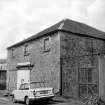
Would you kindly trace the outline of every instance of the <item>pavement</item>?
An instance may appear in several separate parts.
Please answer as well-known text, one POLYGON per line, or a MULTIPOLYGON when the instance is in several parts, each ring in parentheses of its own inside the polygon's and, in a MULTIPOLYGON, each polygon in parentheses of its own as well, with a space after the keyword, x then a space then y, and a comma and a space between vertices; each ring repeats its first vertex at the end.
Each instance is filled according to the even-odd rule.
POLYGON ((10 101, 11 101, 11 97, 8 96, 8 91, 6 90, 0 90, 0 103, 6 103, 10 101))
MULTIPOLYGON (((54 97, 52 102, 47 105, 81 105, 83 104, 79 101, 75 100, 68 98, 70 99, 67 99, 63 97, 54 97)), ((0 96, 0 103, 7 103, 11 102, 11 96, 0 96)))
MULTIPOLYGON (((82 105, 83 103, 81 101, 72 99, 73 98, 67 98, 59 96, 55 96, 53 99, 53 101, 54 105, 82 105)), ((0 91, 0 103, 6 103, 11 102, 11 96, 9 96, 7 91, 0 91)), ((53 104, 52 103, 52 105, 53 105, 53 104)))
POLYGON ((9 95, 9 91, 7 90, 0 90, 0 96, 8 96, 9 95))
POLYGON ((0 103, 6 103, 11 102, 9 101, 11 100, 6 97, 0 97, 0 103))
POLYGON ((66 98, 59 96, 61 97, 57 96, 59 97, 55 97, 53 98, 54 102, 58 102, 58 104, 56 105, 81 105, 84 104, 80 101, 75 99, 70 98, 66 98))

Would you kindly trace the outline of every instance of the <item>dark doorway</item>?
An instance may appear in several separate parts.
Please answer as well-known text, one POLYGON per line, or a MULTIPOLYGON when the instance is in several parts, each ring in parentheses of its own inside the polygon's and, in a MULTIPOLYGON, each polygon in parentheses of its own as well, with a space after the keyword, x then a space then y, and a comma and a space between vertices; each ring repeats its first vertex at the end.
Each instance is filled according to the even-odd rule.
POLYGON ((0 90, 5 90, 6 88, 6 71, 5 70, 1 70, 0 73, 0 90))

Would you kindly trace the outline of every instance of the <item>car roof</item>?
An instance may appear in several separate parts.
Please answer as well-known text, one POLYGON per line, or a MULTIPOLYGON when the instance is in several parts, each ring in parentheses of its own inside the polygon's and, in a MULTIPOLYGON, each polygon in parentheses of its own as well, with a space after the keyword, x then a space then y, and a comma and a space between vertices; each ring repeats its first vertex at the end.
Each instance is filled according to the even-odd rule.
POLYGON ((34 82, 29 82, 23 83, 20 85, 26 84, 37 83, 45 83, 45 81, 32 81, 34 82))
POLYGON ((38 82, 34 81, 29 83, 46 83, 44 81, 40 81, 38 82))

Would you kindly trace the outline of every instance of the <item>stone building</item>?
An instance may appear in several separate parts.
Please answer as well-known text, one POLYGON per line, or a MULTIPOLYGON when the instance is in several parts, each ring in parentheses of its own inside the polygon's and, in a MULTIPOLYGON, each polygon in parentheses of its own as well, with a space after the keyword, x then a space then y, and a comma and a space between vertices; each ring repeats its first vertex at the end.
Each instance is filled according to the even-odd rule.
POLYGON ((7 48, 8 52, 8 84, 9 82, 8 89, 11 90, 17 88, 19 88, 19 86, 22 82, 33 81, 46 81, 49 86, 53 86, 55 90, 55 92, 60 92, 61 95, 71 97, 77 98, 80 97, 85 97, 91 94, 97 94, 104 98, 105 94, 105 72, 104 68, 105 64, 105 33, 100 31, 85 24, 84 24, 67 19, 65 19, 54 25, 33 36, 29 37, 29 38, 22 41, 7 48))
POLYGON ((6 90, 6 86, 7 76, 7 60, 5 59, 0 59, 0 90, 6 90))

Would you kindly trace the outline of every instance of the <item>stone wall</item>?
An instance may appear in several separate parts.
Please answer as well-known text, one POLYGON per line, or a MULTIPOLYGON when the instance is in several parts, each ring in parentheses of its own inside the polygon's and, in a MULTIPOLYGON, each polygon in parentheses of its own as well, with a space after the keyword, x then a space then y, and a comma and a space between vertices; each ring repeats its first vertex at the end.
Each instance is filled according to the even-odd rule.
POLYGON ((99 71, 98 56, 99 56, 105 52, 105 42, 102 40, 89 37, 85 37, 85 35, 83 36, 77 35, 70 33, 61 32, 61 50, 62 66, 62 83, 63 95, 65 96, 74 97, 76 98, 81 96, 81 92, 83 97, 88 95, 92 92, 89 91, 93 91, 93 92, 98 94, 99 92, 99 74, 98 76, 99 71), (84 82, 82 81, 81 83, 80 79, 84 78, 79 77, 82 70, 84 72, 83 70, 87 71, 92 70, 92 78, 91 83, 87 83, 88 86, 85 88, 81 90, 81 84, 85 86, 86 86, 84 82), (86 90, 87 92, 87 94, 83 94, 83 91, 86 90), (87 90, 86 89, 87 87, 87 90))
POLYGON ((54 33, 52 34, 47 36, 39 38, 30 42, 28 42, 29 46, 30 54, 28 56, 24 56, 23 50, 24 46, 26 43, 17 47, 15 47, 15 56, 13 59, 11 56, 11 49, 8 50, 8 79, 9 85, 8 85, 9 87, 7 88, 15 87, 14 85, 16 81, 15 81, 11 80, 14 78, 16 80, 16 72, 13 76, 13 71, 17 71, 18 69, 16 67, 18 62, 19 63, 26 62, 30 62, 33 67, 32 69, 31 67, 30 76, 30 80, 33 81, 46 81, 49 86, 53 86, 55 89, 55 91, 57 91, 59 90, 60 73, 60 42, 58 33, 54 33), (49 47, 50 47, 49 51, 44 51, 43 48, 43 42, 44 38, 48 37, 49 36, 50 38, 50 43, 49 47))
POLYGON ((30 55, 33 60, 32 60, 32 64, 34 64, 34 66, 32 70, 31 71, 31 79, 32 81, 36 80, 41 81, 46 81, 48 85, 54 87, 56 92, 57 91, 59 90, 60 83, 59 85, 60 81, 60 44, 59 35, 57 34, 55 34, 49 37, 51 38, 50 42, 50 50, 48 52, 44 52, 43 49, 43 42, 42 40, 43 38, 34 42, 33 41, 32 47, 33 49, 31 55, 30 55), (36 47, 38 46, 39 48, 36 47))
MULTIPOLYGON (((100 65, 99 64, 99 56, 104 54, 105 52, 105 43, 103 40, 89 37, 87 37, 75 34, 64 32, 57 32, 59 33, 54 33, 50 35, 28 42, 30 52, 28 56, 24 56, 23 50, 26 43, 17 47, 15 47, 15 56, 13 59, 11 56, 11 49, 8 50, 8 74, 7 72, 8 77, 7 81, 8 85, 8 89, 12 89, 11 90, 16 88, 17 76, 17 72, 18 68, 16 68, 18 62, 19 63, 26 62, 30 62, 33 66, 30 70, 30 80, 33 81, 46 81, 48 85, 48 86, 52 86, 55 88, 55 92, 58 92, 61 84, 62 94, 65 96, 73 97, 77 98, 81 96, 82 95, 83 97, 89 95, 90 91, 95 92, 93 93, 99 94, 99 90, 102 90, 102 85, 100 89, 99 84, 102 79, 102 78, 99 80, 100 65), (85 85, 83 79, 81 83, 81 78, 86 78, 79 76, 83 73, 86 73, 83 71, 92 71, 92 78, 90 77, 88 78, 90 83, 87 83, 87 81, 85 81, 85 85), (50 38, 49 51, 44 51, 43 48, 43 39, 49 36, 50 38), (84 93, 87 92, 87 94, 84 93)), ((23 69, 28 69, 26 68, 20 68, 23 69)), ((101 76, 102 72, 100 75, 101 76)))

